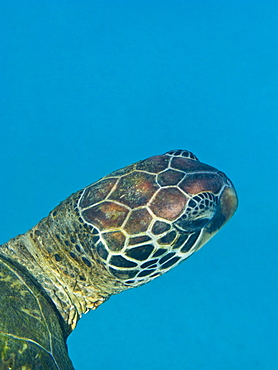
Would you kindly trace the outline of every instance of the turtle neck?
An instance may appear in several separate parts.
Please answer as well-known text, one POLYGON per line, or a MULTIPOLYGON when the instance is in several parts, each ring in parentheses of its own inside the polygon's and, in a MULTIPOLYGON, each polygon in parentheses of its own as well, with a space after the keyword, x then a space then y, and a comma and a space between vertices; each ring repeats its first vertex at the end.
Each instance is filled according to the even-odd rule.
POLYGON ((85 226, 80 226, 80 221, 74 210, 74 206, 79 193, 75 193, 60 204, 45 218, 30 230, 23 234, 11 239, 0 247, 0 254, 22 267, 39 283, 56 307, 71 331, 74 329, 80 317, 91 309, 95 309, 104 302, 112 295, 120 292, 128 288, 109 274, 102 264, 94 257, 92 245, 92 234, 85 226))

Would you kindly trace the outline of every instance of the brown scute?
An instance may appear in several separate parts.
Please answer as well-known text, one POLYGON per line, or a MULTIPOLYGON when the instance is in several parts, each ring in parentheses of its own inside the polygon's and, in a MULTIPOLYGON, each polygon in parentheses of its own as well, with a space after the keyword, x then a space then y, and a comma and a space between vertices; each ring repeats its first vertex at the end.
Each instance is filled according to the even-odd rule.
POLYGON ((173 249, 176 249, 180 247, 184 244, 185 244, 186 240, 189 238, 189 234, 181 234, 177 239, 175 242, 175 245, 174 243, 173 249))
POLYGON ((168 261, 169 262, 164 263, 161 267, 161 269, 165 269, 172 266, 179 261, 181 257, 173 257, 173 258, 168 261))
POLYGON ((151 269, 149 270, 145 270, 141 271, 138 275, 138 277, 142 277, 147 276, 156 271, 156 269, 151 269))
POLYGON ((150 240, 152 239, 148 236, 147 235, 143 236, 131 237, 129 240, 129 245, 136 245, 150 240))
POLYGON ((142 270, 144 268, 146 268, 152 266, 152 267, 156 266, 156 261, 157 263, 158 259, 151 259, 153 260, 149 260, 141 265, 142 270))
POLYGON ((106 250, 104 245, 100 242, 99 244, 98 242, 97 249, 96 247, 97 252, 102 259, 106 260, 108 256, 108 254, 107 250, 106 250))
POLYGON ((179 187, 187 193, 194 195, 203 192, 209 191, 215 193, 219 192, 219 191, 223 185, 223 181, 221 177, 216 174, 210 173, 199 173, 195 174, 191 174, 187 176, 186 177, 181 183, 179 187))
POLYGON ((175 157, 172 159, 171 166, 172 168, 181 170, 186 172, 205 171, 217 171, 215 168, 198 161, 185 158, 181 157, 175 157))
POLYGON ((112 189, 115 184, 117 180, 118 179, 104 179, 88 187, 85 191, 80 201, 80 206, 81 208, 85 208, 90 206, 105 199, 106 197, 112 189))
POLYGON ((187 198, 176 188, 172 187, 161 189, 155 197, 150 207, 153 212, 159 217, 163 218, 167 220, 173 220, 180 216, 184 209, 187 202, 187 198))
POLYGON ((128 209, 122 205, 119 205, 113 202, 105 201, 82 212, 82 216, 86 222, 93 224, 102 230, 108 230, 120 227, 123 223, 128 213, 128 209))
POLYGON ((133 208, 146 205, 152 196, 158 188, 158 186, 155 182, 155 177, 156 176, 141 172, 134 172, 130 174, 121 178, 118 183, 116 188, 110 196, 109 199, 114 200, 118 202, 133 208))
POLYGON ((112 173, 108 174, 110 175, 105 176, 105 178, 115 177, 119 177, 127 174, 133 171, 134 171, 135 168, 135 164, 131 164, 133 165, 129 165, 125 167, 112 172, 112 173))
POLYGON ((167 168, 169 163, 170 157, 166 155, 157 155, 159 156, 154 156, 147 159, 139 162, 135 165, 137 170, 141 170, 156 174, 166 169, 167 168))
POLYGON ((193 247, 197 240, 199 236, 201 231, 197 232, 191 235, 184 245, 181 250, 182 253, 186 253, 187 252, 193 247))
POLYGON ((133 278, 137 274, 138 270, 134 269, 130 270, 121 270, 115 269, 110 267, 109 269, 110 273, 114 275, 116 277, 123 280, 133 278))
POLYGON ((158 235, 161 234, 170 229, 170 224, 160 221, 156 221, 153 226, 152 228, 152 232, 154 235, 158 235))
POLYGON ((154 253, 152 257, 158 257, 162 255, 168 251, 169 250, 165 248, 161 248, 159 249, 154 253))
POLYGON ((163 172, 158 175, 158 181, 159 185, 163 186, 176 185, 183 178, 185 174, 181 172, 173 170, 168 170, 163 172))
POLYGON ((175 253, 173 252, 171 252, 169 253, 163 257, 159 260, 159 263, 162 264, 166 261, 167 261, 174 256, 175 256, 175 253))
POLYGON ((174 231, 172 231, 168 233, 164 236, 158 240, 158 244, 161 245, 169 245, 173 242, 176 237, 176 231, 172 230, 174 231))
POLYGON ((137 265, 137 263, 131 261, 126 259, 120 255, 113 255, 110 259, 110 264, 115 266, 118 267, 129 268, 136 267, 137 265))
POLYGON ((141 233, 146 231, 152 219, 151 215, 149 214, 148 210, 143 208, 144 209, 141 209, 133 210, 124 227, 125 230, 128 234, 133 235, 141 233))
POLYGON ((133 248, 126 251, 126 254, 127 256, 135 259, 141 261, 147 260, 147 259, 154 249, 153 245, 152 244, 149 244, 133 248))
POLYGON ((125 236, 121 231, 111 231, 113 232, 109 232, 102 234, 102 235, 106 242, 108 248, 112 251, 119 251, 123 249, 126 237, 125 236))

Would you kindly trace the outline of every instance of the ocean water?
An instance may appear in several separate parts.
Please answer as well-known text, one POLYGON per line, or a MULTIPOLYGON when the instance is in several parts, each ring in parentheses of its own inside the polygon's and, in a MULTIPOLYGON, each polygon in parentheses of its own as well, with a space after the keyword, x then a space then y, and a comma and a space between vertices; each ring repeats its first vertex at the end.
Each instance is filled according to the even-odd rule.
POLYGON ((239 195, 239 208, 233 219, 200 251, 175 269, 145 286, 116 295, 95 311, 84 316, 68 340, 70 356, 76 369, 151 370, 182 369, 189 370, 278 369, 277 312, 277 227, 278 61, 278 4, 274 1, 180 1, 176 0, 106 1, 2 1, 0 5, 0 128, 1 171, 0 222, 0 244, 32 227, 64 198, 112 171, 142 159, 176 148, 191 150, 200 160, 224 171, 233 181, 239 195))

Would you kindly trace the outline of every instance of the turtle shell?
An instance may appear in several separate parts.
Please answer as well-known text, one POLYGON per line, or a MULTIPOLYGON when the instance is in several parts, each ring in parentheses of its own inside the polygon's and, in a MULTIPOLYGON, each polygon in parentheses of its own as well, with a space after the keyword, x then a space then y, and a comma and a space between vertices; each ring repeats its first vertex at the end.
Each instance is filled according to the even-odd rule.
POLYGON ((67 335, 65 324, 53 304, 34 280, 27 272, 21 270, 4 258, 0 256, 0 310, 1 314, 0 327, 0 369, 6 369, 67 370, 74 370, 73 366, 68 356, 67 348, 65 340, 67 335))
POLYGON ((187 258, 204 244, 232 215, 236 207, 236 195, 230 180, 221 172, 213 167, 200 162, 194 154, 185 150, 174 150, 161 155, 152 157, 114 172, 84 189, 78 201, 77 209, 82 220, 91 227, 93 235, 94 245, 93 253, 111 274, 126 285, 137 286, 147 282, 169 270, 187 258))

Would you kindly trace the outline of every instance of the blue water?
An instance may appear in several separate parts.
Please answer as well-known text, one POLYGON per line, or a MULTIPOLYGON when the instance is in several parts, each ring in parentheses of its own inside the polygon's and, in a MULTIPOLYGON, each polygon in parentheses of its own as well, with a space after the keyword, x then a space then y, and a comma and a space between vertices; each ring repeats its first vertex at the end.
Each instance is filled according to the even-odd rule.
POLYGON ((278 3, 274 1, 213 1, 209 0, 169 1, 62 1, 1 1, 0 5, 0 97, 1 151, 0 244, 33 226, 62 200, 72 193, 114 170, 147 157, 177 148, 185 148, 196 154, 200 160, 223 170, 233 181, 238 192, 240 205, 236 215, 201 251, 172 271, 146 286, 128 291, 112 298, 97 310, 84 316, 68 341, 70 355, 76 369, 151 370, 182 369, 191 370, 278 369, 277 322, 277 223, 278 53, 278 3))

